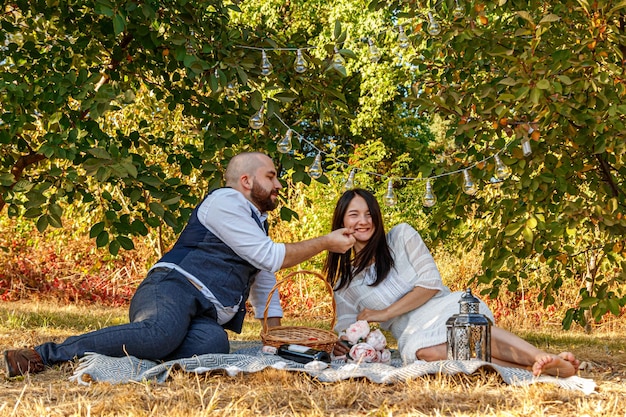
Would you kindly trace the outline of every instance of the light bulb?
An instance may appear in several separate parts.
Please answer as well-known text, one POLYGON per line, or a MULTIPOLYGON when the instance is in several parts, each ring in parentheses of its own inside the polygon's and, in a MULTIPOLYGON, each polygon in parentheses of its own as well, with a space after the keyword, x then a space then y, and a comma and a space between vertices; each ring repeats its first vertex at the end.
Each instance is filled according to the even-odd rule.
POLYGON ((320 178, 322 176, 323 172, 321 162, 321 153, 318 153, 315 158, 313 163, 309 168, 308 173, 311 178, 316 179, 320 178))
POLYGON ((253 129, 257 130, 262 128, 264 125, 264 105, 262 105, 258 111, 253 115, 250 117, 249 122, 249 126, 253 129))
POLYGON ((427 28, 428 32, 431 36, 435 36, 439 35, 441 31, 441 27, 439 23, 434 17, 431 12, 428 12, 429 23, 427 28))
POLYGON ((228 83, 224 89, 224 93, 227 99, 234 100, 237 95, 239 92, 239 87, 237 81, 230 81, 228 83))
POLYGON ((355 171, 356 170, 352 169, 345 183, 344 182, 343 190, 346 191, 350 190, 354 188, 354 183, 355 171))
MULTIPOLYGON (((528 136, 524 136, 521 140, 521 145, 524 157, 525 156, 526 157, 532 154, 532 148, 530 142, 530 140, 528 136)), ((532 127, 530 127, 528 133, 531 134, 534 130, 532 127)))
POLYGON ((292 141, 293 131, 290 127, 286 133, 283 137, 278 143, 277 146, 277 150, 281 153, 288 153, 292 148, 292 141))
POLYGON ((511 173, 511 172, 510 168, 503 163, 499 156, 499 154, 495 154, 494 158, 495 162, 495 177, 499 179, 499 180, 503 180, 509 177, 511 173))
POLYGON ((464 181, 463 190, 466 194, 470 195, 474 195, 477 191, 477 187, 472 178, 468 170, 466 169, 464 170, 463 171, 464 181))
POLYGON ((436 204, 437 200, 437 199, 432 190, 432 186, 429 178, 426 183, 426 188, 425 193, 423 199, 423 206, 428 208, 432 207, 436 204))
POLYGON ((335 48, 334 53, 332 61, 332 65, 337 71, 341 72, 345 72, 345 64, 346 62, 342 55, 341 55, 336 47, 335 48))
POLYGON ((271 74, 273 68, 268 58, 265 50, 262 50, 261 69, 261 74, 265 76, 267 76, 271 74))
POLYGON ((393 189, 393 180, 389 179, 387 186, 387 191, 384 197, 384 201, 385 205, 390 206, 396 205, 397 201, 396 196, 393 189))
POLYGON ((455 3, 455 7, 453 10, 453 17, 456 19, 460 19, 464 17, 465 15, 465 10, 462 4, 460 4, 458 0, 456 0, 455 3))
POLYGON ((380 50, 379 49, 371 38, 368 40, 369 50, 369 59, 372 63, 376 63, 380 60, 381 56, 380 50))
POLYGON ((298 73, 302 74, 303 73, 308 69, 308 65, 306 60, 305 60, 301 49, 298 49, 297 52, 296 59, 294 62, 294 70, 298 73))
POLYGON ((399 26, 399 32, 397 40, 400 48, 404 49, 408 48, 410 44, 410 40, 406 34, 403 26, 399 26))

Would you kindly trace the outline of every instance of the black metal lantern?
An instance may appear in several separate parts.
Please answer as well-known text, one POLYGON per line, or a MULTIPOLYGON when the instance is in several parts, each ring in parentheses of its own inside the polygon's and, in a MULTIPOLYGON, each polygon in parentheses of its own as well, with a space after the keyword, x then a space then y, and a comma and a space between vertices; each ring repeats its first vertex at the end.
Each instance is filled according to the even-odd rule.
POLYGON ((474 360, 491 361, 491 327, 492 323, 490 319, 479 312, 479 300, 472 294, 469 288, 462 295, 459 301, 460 307, 460 313, 452 316, 446 321, 447 333, 447 358, 450 360, 474 360))

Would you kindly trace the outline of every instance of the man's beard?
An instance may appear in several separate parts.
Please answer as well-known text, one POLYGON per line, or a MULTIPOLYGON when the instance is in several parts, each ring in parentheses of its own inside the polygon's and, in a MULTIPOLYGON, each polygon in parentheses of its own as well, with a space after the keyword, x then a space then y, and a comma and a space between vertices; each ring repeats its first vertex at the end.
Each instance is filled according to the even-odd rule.
POLYGON ((274 189, 268 191, 264 189, 255 182, 254 182, 252 186, 251 193, 251 198, 254 204, 258 207, 261 212, 265 212, 270 211, 275 209, 278 203, 278 198, 276 201, 272 201, 272 194, 274 191, 274 189))

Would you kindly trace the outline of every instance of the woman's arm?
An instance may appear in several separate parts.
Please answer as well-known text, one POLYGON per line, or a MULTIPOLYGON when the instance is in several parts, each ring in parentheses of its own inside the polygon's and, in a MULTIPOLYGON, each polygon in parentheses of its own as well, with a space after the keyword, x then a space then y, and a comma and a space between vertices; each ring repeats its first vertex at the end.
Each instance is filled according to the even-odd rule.
POLYGON ((428 289, 417 286, 397 301, 382 310, 365 309, 360 312, 357 317, 358 320, 365 320, 369 322, 384 322, 403 314, 416 309, 424 304, 440 291, 437 289, 428 289))

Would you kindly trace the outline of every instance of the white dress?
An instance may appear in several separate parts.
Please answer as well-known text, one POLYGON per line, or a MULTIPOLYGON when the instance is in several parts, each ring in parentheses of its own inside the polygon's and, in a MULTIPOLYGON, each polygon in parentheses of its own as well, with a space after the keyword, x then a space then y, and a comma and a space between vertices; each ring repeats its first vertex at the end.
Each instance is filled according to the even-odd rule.
MULTIPOLYGON (((350 324, 354 323, 359 312, 366 308, 377 310, 382 310, 397 301, 417 286, 438 291, 429 301, 416 309, 396 317, 386 322, 380 323, 381 328, 391 331, 398 343, 398 348, 404 362, 410 363, 416 360, 416 351, 422 348, 445 343, 447 339, 446 322, 449 317, 459 312, 459 301, 463 292, 451 292, 443 283, 439 272, 432 256, 418 232, 405 222, 392 228, 386 236, 395 264, 385 280, 375 287, 369 286, 375 279, 375 267, 371 265, 355 277, 350 285, 334 292, 337 319, 334 330, 339 333, 345 330, 350 324)), ((493 315, 485 303, 481 301, 479 311, 494 321, 493 315)))

